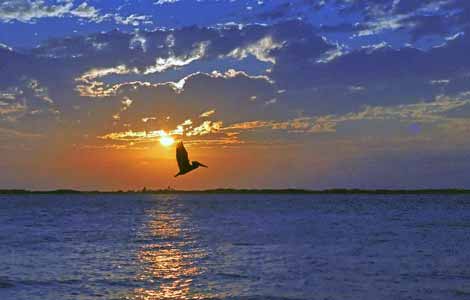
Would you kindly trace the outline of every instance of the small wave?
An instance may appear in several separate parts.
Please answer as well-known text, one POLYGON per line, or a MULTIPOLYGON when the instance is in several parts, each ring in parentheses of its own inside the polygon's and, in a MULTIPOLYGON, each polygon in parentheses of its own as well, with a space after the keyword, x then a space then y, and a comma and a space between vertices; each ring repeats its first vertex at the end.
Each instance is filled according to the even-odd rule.
POLYGON ((257 246, 260 244, 252 243, 243 242, 239 242, 237 243, 232 243, 233 246, 257 246))
POLYGON ((11 288, 15 286, 8 278, 1 278, 0 276, 0 288, 11 288))
POLYGON ((465 290, 460 289, 456 290, 455 291, 455 295, 460 296, 470 296, 470 292, 469 290, 465 290))
POLYGON ((250 276, 245 275, 241 274, 229 273, 218 272, 220 273, 216 273, 216 275, 225 277, 236 278, 250 278, 250 276))

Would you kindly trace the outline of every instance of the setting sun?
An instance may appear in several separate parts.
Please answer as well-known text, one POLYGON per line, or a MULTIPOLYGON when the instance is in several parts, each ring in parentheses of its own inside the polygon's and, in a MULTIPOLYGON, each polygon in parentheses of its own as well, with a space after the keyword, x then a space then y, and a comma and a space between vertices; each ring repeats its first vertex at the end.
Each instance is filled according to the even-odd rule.
POLYGON ((173 137, 169 136, 164 136, 159 139, 161 140, 159 140, 162 145, 166 147, 173 145, 173 144, 175 141, 173 137))

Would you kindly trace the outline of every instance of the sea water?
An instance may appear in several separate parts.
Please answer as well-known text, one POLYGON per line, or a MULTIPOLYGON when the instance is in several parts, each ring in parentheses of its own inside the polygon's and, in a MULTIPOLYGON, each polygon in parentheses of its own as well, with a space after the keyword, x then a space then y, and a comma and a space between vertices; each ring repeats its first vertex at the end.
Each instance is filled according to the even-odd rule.
POLYGON ((145 194, 111 195, 6 195, 0 196, 0 300, 134 299, 357 299, 470 299, 470 196, 462 195, 258 195, 216 194, 155 195, 145 194))

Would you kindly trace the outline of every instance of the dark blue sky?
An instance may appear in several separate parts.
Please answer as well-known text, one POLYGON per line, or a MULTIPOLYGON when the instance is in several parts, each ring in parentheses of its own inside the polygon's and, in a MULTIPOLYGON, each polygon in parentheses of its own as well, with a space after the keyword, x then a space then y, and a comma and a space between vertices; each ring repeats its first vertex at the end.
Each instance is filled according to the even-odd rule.
POLYGON ((173 150, 164 148, 157 141, 163 136, 184 140, 194 153, 203 155, 211 165, 235 169, 237 176, 222 176, 214 170, 170 184, 184 188, 225 186, 252 187, 304 187, 311 188, 344 187, 382 188, 467 187, 470 120, 470 72, 469 45, 470 3, 456 0, 309 0, 287 1, 218 0, 58 1, 9 0, 0 2, 0 153, 4 158, 1 162, 0 187, 50 188, 55 187, 93 188, 117 188, 167 185, 167 177, 174 172, 173 150), (114 172, 124 169, 129 173, 114 172))

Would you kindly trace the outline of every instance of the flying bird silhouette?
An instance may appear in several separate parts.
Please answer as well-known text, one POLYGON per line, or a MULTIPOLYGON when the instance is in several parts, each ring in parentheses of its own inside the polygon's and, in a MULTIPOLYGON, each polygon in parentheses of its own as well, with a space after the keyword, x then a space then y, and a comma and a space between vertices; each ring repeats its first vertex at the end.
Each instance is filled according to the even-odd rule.
POLYGON ((173 177, 176 177, 180 175, 183 175, 199 167, 203 167, 207 168, 207 166, 197 161, 193 161, 190 163, 188 156, 188 154, 183 144, 183 142, 179 142, 176 148, 176 158, 178 163, 179 169, 179 173, 178 173, 173 177))

